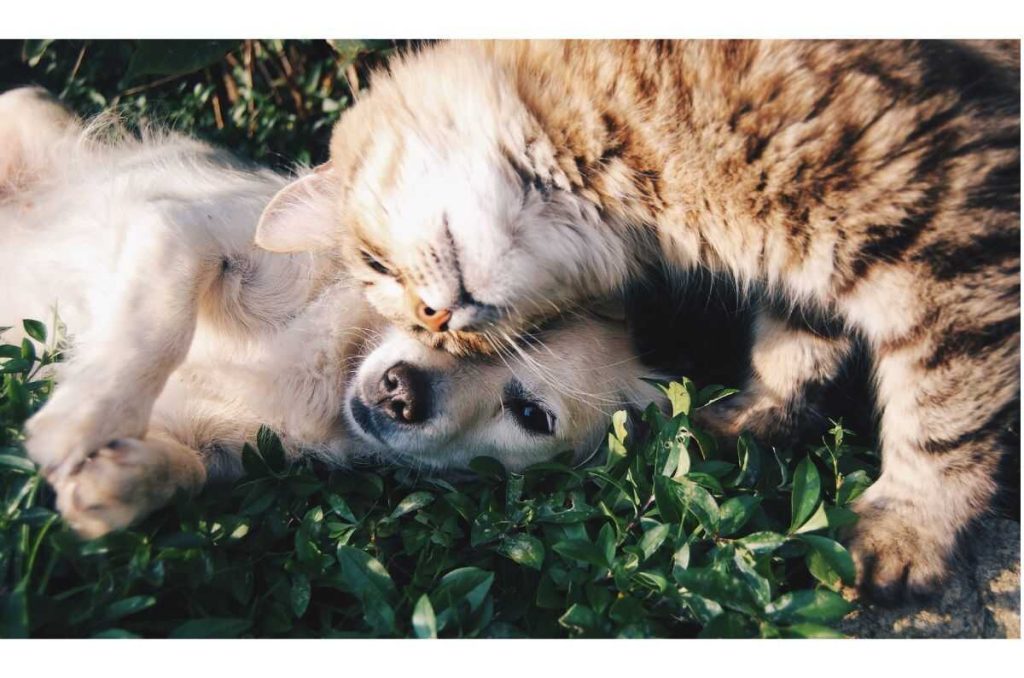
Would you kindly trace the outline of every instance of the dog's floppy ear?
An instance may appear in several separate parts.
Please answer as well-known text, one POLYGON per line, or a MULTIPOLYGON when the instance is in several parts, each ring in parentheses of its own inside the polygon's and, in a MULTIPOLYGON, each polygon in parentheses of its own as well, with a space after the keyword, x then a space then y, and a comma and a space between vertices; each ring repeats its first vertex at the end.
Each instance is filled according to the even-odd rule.
POLYGON ((312 172, 297 179, 280 190, 263 211, 256 230, 255 243, 260 248, 275 252, 297 252, 323 249, 336 243, 336 220, 334 212, 334 187, 332 167, 329 162, 318 167, 312 172))
POLYGON ((47 91, 38 87, 22 87, 0 94, 0 191, 20 189, 49 174, 55 165, 61 161, 58 145, 63 140, 73 137, 81 129, 78 120, 63 104, 47 91))

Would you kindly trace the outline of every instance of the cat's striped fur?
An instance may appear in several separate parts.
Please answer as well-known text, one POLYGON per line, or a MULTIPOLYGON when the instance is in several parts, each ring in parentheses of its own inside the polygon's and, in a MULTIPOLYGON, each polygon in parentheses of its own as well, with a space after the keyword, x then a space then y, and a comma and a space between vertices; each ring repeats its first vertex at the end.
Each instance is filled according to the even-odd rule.
MULTIPOLYGON (((617 290, 645 262, 657 257, 683 269, 703 268, 730 275, 742 291, 783 299, 784 312, 764 310, 758 320, 751 381, 740 398, 712 413, 711 422, 725 434, 748 428, 766 436, 802 406, 807 392, 836 374, 856 333, 864 338, 874 357, 884 463, 883 476, 859 502, 861 518, 851 543, 865 588, 883 596, 930 589, 943 579, 957 536, 990 505, 1001 439, 1019 408, 1019 43, 823 42, 542 42, 445 43, 397 60, 337 126, 323 193, 340 209, 335 227, 303 225, 320 247, 332 238, 353 242, 362 259, 351 263, 375 306, 396 321, 423 325, 422 308, 452 314, 432 340, 453 350, 482 350, 575 303, 617 290), (799 321, 807 313, 827 319, 832 331, 812 331, 799 321)), ((264 223, 258 239, 274 248, 275 223, 264 223)))

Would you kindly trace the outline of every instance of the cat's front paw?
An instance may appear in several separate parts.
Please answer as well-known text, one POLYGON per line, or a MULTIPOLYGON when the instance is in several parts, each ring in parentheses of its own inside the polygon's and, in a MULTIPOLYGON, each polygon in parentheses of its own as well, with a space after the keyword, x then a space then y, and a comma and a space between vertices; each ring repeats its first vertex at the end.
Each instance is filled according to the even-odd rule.
POLYGON ((127 527, 168 502, 182 484, 181 471, 174 457, 175 451, 167 449, 164 444, 157 441, 118 438, 90 454, 75 470, 54 483, 57 494, 57 508, 68 523, 79 535, 89 538, 99 537, 111 531, 127 527))
POLYGON ((697 425, 717 438, 731 440, 738 438, 742 433, 747 432, 760 440, 786 440, 794 436, 798 425, 798 413, 792 404, 766 395, 759 395, 754 392, 743 392, 695 411, 694 417, 697 425))
POLYGON ((881 604, 894 605, 927 598, 935 594, 948 575, 956 540, 930 520, 926 512, 917 509, 912 503, 894 501, 890 498, 880 497, 871 498, 866 495, 854 507, 860 519, 850 532, 847 545, 856 566, 857 574, 857 587, 861 594, 881 604))

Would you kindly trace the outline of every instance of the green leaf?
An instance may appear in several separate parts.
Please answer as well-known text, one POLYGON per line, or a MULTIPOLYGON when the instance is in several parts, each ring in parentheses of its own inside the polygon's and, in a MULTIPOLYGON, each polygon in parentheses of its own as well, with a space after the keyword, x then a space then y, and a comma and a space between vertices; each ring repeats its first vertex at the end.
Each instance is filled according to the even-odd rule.
POLYGON ((828 527, 833 528, 842 528, 856 524, 858 520, 857 514, 853 511, 847 508, 840 506, 826 506, 825 509, 826 518, 828 527))
POLYGON ((21 373, 28 372, 32 367, 33 363, 27 360, 20 358, 14 358, 5 361, 0 367, 0 373, 21 373))
POLYGON ((784 535, 768 531, 754 533, 737 540, 736 543, 742 546, 752 553, 757 556, 768 554, 773 552, 780 547, 787 541, 788 537, 784 535))
POLYGON ((701 624, 706 625, 711 622, 714 618, 723 613, 723 608, 715 601, 691 592, 686 592, 679 595, 682 601, 694 616, 701 624))
POLYGON ((737 442, 737 452, 740 472, 735 481, 735 485, 739 487, 754 487, 761 476, 762 458, 761 451, 754 439, 747 433, 742 433, 737 442))
POLYGON ((25 582, 23 581, 16 586, 11 592, 0 595, 0 628, 3 632, 1 637, 10 639, 29 637, 29 610, 25 582))
POLYGON ((736 534, 747 522, 753 515, 762 501, 760 497, 748 496, 735 496, 722 504, 719 515, 720 520, 719 527, 719 534, 723 536, 730 536, 736 534))
POLYGON ((640 546, 645 559, 650 558, 657 550, 665 540, 669 533, 671 526, 667 524, 658 524, 645 532, 640 541, 640 546))
POLYGON ((348 504, 341 496, 334 494, 328 494, 326 499, 332 510, 336 515, 349 523, 357 523, 358 521, 348 504))
POLYGON ((838 639, 846 637, 832 628, 812 623, 801 623, 781 628, 782 636, 788 638, 838 639))
POLYGON ((293 575, 289 599, 292 611, 296 618, 301 618, 305 613, 308 608, 311 598, 311 586, 309 578, 302 574, 293 575))
POLYGON ((480 456, 472 459, 469 463, 469 468, 483 478, 498 481, 504 481, 506 477, 506 470, 500 461, 492 457, 486 456, 480 456))
POLYGON ((606 563, 611 563, 614 558, 616 542, 616 529, 609 523, 605 523, 599 531, 596 545, 603 554, 606 563))
POLYGON ((466 613, 471 615, 481 610, 494 580, 494 574, 476 567, 463 567, 450 572, 443 577, 431 595, 431 599, 435 606, 438 630, 442 630, 457 620, 467 618, 466 613))
POLYGON ((578 632, 584 632, 595 629, 599 624, 599 617, 595 614, 593 610, 586 606, 575 602, 558 620, 560 625, 568 629, 578 632))
POLYGON ((327 41, 337 54, 338 63, 343 67, 352 63, 364 53, 378 51, 390 47, 390 43, 386 40, 360 39, 329 39, 327 41))
POLYGON ((392 604, 397 598, 398 592, 388 572, 380 562, 362 550, 346 545, 337 547, 337 558, 341 567, 340 579, 346 590, 358 598, 363 606, 364 615, 369 625, 379 634, 393 634, 395 630, 395 619, 392 604))
POLYGON ((261 456, 266 463, 268 468, 277 473, 283 472, 287 466, 285 451, 278 435, 271 428, 262 425, 257 432, 257 447, 261 456))
POLYGON ((435 497, 431 492, 425 491, 418 491, 410 494, 399 503, 390 515, 391 519, 396 519, 410 512, 415 511, 433 503, 435 497))
POLYGON ((90 637, 94 639, 135 639, 140 638, 140 636, 124 629, 116 628, 111 628, 95 633, 90 637))
POLYGON ((205 618, 189 620, 171 630, 168 637, 177 639, 236 638, 251 628, 252 623, 250 619, 238 618, 207 617, 205 618))
POLYGON ((24 319, 22 324, 27 335, 39 342, 45 344, 47 337, 47 331, 44 323, 37 320, 28 319, 24 319))
POLYGON ((48 48, 55 40, 49 39, 28 39, 23 41, 22 48, 22 58, 28 66, 35 68, 39 63, 48 48))
POLYGON ((736 572, 718 568, 691 568, 674 572, 675 579, 689 591, 731 609, 751 615, 758 615, 762 609, 753 590, 738 577, 736 572))
POLYGON ((584 540, 564 540, 553 545, 553 550, 561 555, 571 559, 577 560, 595 565, 601 567, 607 568, 611 566, 607 560, 603 551, 593 544, 584 540))
POLYGON ((836 498, 836 503, 841 506, 847 505, 852 502, 858 497, 872 484, 872 480, 865 470, 857 470, 844 476, 837 491, 836 498))
POLYGON ((525 534, 517 534, 504 537, 497 551, 517 563, 536 570, 540 570, 543 563, 545 552, 542 542, 535 537, 525 534))
POLYGON ((712 404, 718 401, 740 392, 740 389, 730 388, 726 388, 717 384, 706 386, 697 393, 695 410, 712 404))
POLYGON ((113 621, 121 618, 141 611, 153 606, 157 603, 157 599, 152 596, 140 595, 123 599, 109 605, 106 609, 104 616, 108 621, 113 621))
POLYGON ((412 624, 415 635, 419 638, 428 639, 437 639, 437 626, 436 617, 428 595, 422 594, 415 605, 412 617, 412 624))
POLYGON ((798 529, 794 531, 794 534, 799 534, 825 528, 829 526, 826 510, 823 502, 818 505, 813 515, 802 525, 798 529))
POLYGON ((719 521, 719 507, 710 493, 699 484, 684 479, 673 482, 686 510, 694 515, 707 534, 713 535, 718 533, 719 521))
POLYGON ((800 622, 827 623, 838 622, 855 607, 835 592, 825 589, 801 590, 784 594, 765 608, 766 614, 777 623, 783 624, 800 622))
POLYGON ((612 432, 615 438, 621 443, 625 443, 628 435, 628 430, 626 426, 628 415, 627 410, 617 410, 612 416, 612 432))
POLYGON ((636 572, 633 576, 633 580, 638 583, 651 589, 659 594, 663 594, 668 587, 668 582, 666 578, 657 572, 649 571, 636 572))
POLYGON ((677 483, 673 479, 659 475, 654 478, 654 494, 657 507, 662 519, 669 523, 679 523, 685 510, 679 494, 676 490, 677 483))
POLYGON ((28 338, 24 338, 21 345, 20 357, 33 364, 36 360, 36 353, 34 345, 28 338))
POLYGON ((711 620, 699 634, 699 638, 724 638, 729 639, 752 638, 757 636, 757 628, 754 622, 750 618, 736 612, 726 611, 711 620))
POLYGON ((789 532, 793 532, 810 518, 819 502, 821 486, 819 474, 817 468, 808 456, 799 463, 794 473, 791 500, 791 521, 789 532))
POLYGON ((0 467, 4 467, 18 470, 27 473, 35 473, 35 465, 29 460, 25 458, 9 454, 0 454, 0 467))
POLYGON ((134 81, 144 76, 170 76, 183 75, 197 71, 219 60, 241 43, 237 40, 141 40, 135 52, 130 59, 125 77, 125 81, 134 81))
POLYGON ((691 411, 693 399, 689 391, 684 383, 674 381, 666 386, 659 386, 668 399, 672 408, 671 416, 674 418, 680 414, 690 415, 691 411))
POLYGON ((821 581, 835 589, 839 580, 849 585, 854 585, 856 572, 853 559, 847 550, 840 544, 834 540, 822 536, 806 534, 799 537, 800 541, 808 545, 810 549, 808 556, 808 566, 813 575, 821 581))

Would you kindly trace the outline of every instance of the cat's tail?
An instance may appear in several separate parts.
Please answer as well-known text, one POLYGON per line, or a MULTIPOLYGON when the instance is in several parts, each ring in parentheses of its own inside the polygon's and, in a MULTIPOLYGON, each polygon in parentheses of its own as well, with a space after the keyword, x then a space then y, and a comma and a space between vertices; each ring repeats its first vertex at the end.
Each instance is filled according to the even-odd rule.
POLYGON ((68 109, 47 91, 38 87, 21 87, 0 94, 0 200, 17 192, 24 190, 48 175, 59 161, 59 155, 56 151, 63 141, 78 134, 81 129, 81 122, 68 109))

